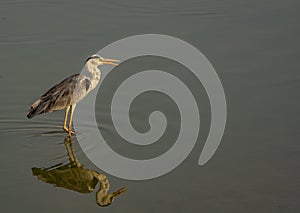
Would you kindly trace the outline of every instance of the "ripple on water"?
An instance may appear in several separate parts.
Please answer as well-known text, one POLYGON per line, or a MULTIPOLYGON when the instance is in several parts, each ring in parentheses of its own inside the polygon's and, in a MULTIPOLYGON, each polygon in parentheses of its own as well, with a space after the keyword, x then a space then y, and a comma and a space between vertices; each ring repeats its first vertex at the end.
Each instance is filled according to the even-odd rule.
MULTIPOLYGON (((50 129, 57 129, 56 133, 58 130, 59 126, 56 121, 50 120, 34 121, 29 123, 28 121, 20 119, 1 119, 0 122, 0 134, 11 133, 27 133, 31 132, 32 133, 37 131, 42 132, 46 131, 50 129)), ((60 129, 62 129, 61 126, 60 129)))
MULTIPOLYGON (((12 118, 6 118, 2 117, 0 120, 0 137, 7 138, 12 138, 11 136, 19 137, 27 143, 20 143, 21 146, 26 149, 30 149, 36 143, 41 143, 41 141, 45 141, 49 145, 44 145, 48 147, 51 146, 55 146, 64 147, 65 140, 68 135, 62 128, 62 123, 61 119, 38 119, 32 120, 12 118)), ((77 143, 76 135, 72 137, 74 143, 77 143)), ((77 136, 81 135, 78 132, 77 136)))
POLYGON ((166 1, 161 1, 160 4, 154 4, 148 1, 119 1, 105 0, 101 2, 102 6, 106 8, 106 11, 118 11, 119 15, 125 14, 144 15, 157 15, 162 16, 166 15, 187 16, 218 16, 222 14, 218 12, 220 8, 212 8, 205 5, 200 5, 196 0, 194 5, 192 1, 188 4, 183 1, 182 2, 166 1))

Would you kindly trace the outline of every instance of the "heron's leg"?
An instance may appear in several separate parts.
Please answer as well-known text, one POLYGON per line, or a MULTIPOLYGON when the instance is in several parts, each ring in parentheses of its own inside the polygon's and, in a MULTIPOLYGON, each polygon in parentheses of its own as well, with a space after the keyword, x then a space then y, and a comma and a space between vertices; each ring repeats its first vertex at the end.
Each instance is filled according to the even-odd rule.
POLYGON ((77 167, 81 167, 81 165, 77 158, 73 147, 72 140, 70 142, 70 147, 71 151, 74 161, 75 162, 77 167))
POLYGON ((75 161, 73 155, 72 157, 71 151, 69 145, 70 143, 71 145, 72 140, 71 142, 71 137, 69 136, 66 138, 65 138, 64 142, 67 152, 70 162, 74 162, 75 161))
POLYGON ((68 129, 69 135, 71 135, 75 133, 72 129, 71 131, 72 125, 73 113, 75 109, 76 105, 77 104, 75 104, 71 106, 71 111, 69 121, 69 125, 68 129))
POLYGON ((67 133, 68 131, 68 129, 66 125, 68 116, 68 111, 69 113, 70 106, 68 106, 65 111, 65 115, 64 120, 63 128, 67 133))

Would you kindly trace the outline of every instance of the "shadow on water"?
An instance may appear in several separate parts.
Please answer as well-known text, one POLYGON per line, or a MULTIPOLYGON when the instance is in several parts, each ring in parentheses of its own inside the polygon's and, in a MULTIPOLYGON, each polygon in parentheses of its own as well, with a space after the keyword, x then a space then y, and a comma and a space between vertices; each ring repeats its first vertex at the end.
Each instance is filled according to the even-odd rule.
POLYGON ((69 159, 69 163, 65 164, 59 164, 46 168, 42 168, 32 167, 32 174, 38 178, 38 180, 60 187, 71 190, 76 191, 80 193, 89 193, 93 192, 99 181, 100 186, 96 194, 96 203, 100 206, 107 206, 111 204, 116 196, 123 194, 127 189, 124 187, 112 193, 109 193, 110 184, 108 179, 105 175, 93 170, 86 169, 78 160, 75 153, 72 143, 72 138, 68 136, 64 141, 67 152, 69 159))

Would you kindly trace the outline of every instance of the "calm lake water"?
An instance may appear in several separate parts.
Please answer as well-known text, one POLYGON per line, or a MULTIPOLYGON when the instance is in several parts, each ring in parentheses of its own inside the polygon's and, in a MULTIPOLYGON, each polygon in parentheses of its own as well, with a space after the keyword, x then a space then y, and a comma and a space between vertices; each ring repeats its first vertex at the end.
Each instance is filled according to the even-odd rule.
MULTIPOLYGON (((0 133, 0 188, 1 212, 135 212, 300 212, 300 182, 300 163, 299 126, 300 92, 299 51, 300 21, 299 1, 234 1, 196 0, 178 1, 96 0, 86 1, 72 0, 54 1, 46 0, 42 1, 2 0, 0 4, 0 133), (153 67, 176 73, 190 83, 190 87, 198 89, 197 102, 200 106, 201 127, 199 140, 188 158, 176 169, 164 176, 146 181, 128 181, 109 175, 92 164, 82 151, 75 136, 71 142, 78 160, 86 169, 107 175, 111 185, 111 193, 124 186, 129 190, 116 198, 111 206, 102 208, 97 205, 95 195, 99 185, 90 193, 83 193, 46 183, 32 174, 32 167, 41 168, 58 167, 69 163, 65 142, 66 135, 61 129, 64 112, 57 112, 27 120, 26 114, 29 107, 43 92, 66 77, 81 71, 85 58, 111 43, 128 36, 147 33, 167 34, 185 40, 199 49, 210 61, 216 70, 225 90, 228 108, 227 126, 221 144, 213 158, 204 166, 200 167, 197 163, 210 125, 210 107, 204 90, 199 87, 193 77, 182 73, 183 68, 172 62, 153 57, 130 60, 117 68, 120 73, 111 78, 112 84, 124 75, 153 67)), ((151 158, 167 151, 173 144, 174 138, 166 136, 147 148, 127 145, 117 134, 105 112, 109 108, 104 100, 111 90, 108 85, 97 100, 96 107, 97 122, 104 136, 111 139, 111 146, 120 153, 136 159, 151 158)), ((178 129, 179 118, 171 100, 160 94, 147 94, 136 101, 130 117, 136 128, 141 131, 147 130, 147 116, 144 111, 150 112, 160 107, 165 111, 170 131, 178 129), (148 100, 150 96, 156 101, 148 100)))

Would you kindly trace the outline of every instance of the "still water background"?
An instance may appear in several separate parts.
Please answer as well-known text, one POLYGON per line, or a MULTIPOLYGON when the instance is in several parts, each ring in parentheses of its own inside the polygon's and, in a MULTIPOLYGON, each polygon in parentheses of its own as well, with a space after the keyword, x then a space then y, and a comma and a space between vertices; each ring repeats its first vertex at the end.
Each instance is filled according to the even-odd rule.
MULTIPOLYGON (((91 1, 66 0, 60 1, 32 1, 0 0, 0 143, 0 188, 1 212, 136 212, 299 212, 300 180, 299 110, 300 106, 299 41, 300 32, 299 23, 300 15, 298 10, 300 5, 298 1, 217 1, 213 0, 161 1, 132 0, 122 1, 113 0, 91 1), (96 206, 95 193, 84 194, 53 186, 39 181, 31 173, 31 167, 49 167, 59 163, 68 163, 64 142, 66 135, 61 129, 64 112, 57 112, 28 121, 25 114, 32 102, 47 89, 67 76, 81 71, 85 58, 112 42, 128 36, 146 33, 155 33, 171 35, 189 42, 205 54, 216 70, 223 84, 228 104, 228 120, 222 143, 213 158, 203 167, 199 167, 197 163, 209 126, 209 103, 202 88, 197 103, 201 102, 201 133, 197 144, 188 158, 174 171, 156 179, 144 181, 127 181, 106 174, 110 180, 112 191, 126 185, 129 191, 116 199, 110 207, 104 208, 96 206)), ((172 144, 172 138, 165 137, 165 144, 153 146, 142 150, 119 143, 111 146, 120 152, 134 158, 148 158, 167 150, 172 144)), ((147 119, 144 114, 144 109, 156 101, 148 101, 146 96, 136 102, 131 118, 137 129, 144 130, 142 125, 147 125, 147 119)), ((155 65, 161 64, 163 68, 180 72, 181 67, 155 58, 133 60, 127 65, 118 67, 118 71, 130 72, 130 67, 143 67, 143 62, 155 65)), ((107 120, 102 109, 108 106, 102 104, 100 97, 96 107, 96 114, 99 127, 107 137, 115 138, 115 130, 107 120)), ((78 159, 87 168, 102 172, 87 159, 74 137, 74 145, 78 159)), ((170 116, 168 123, 176 129, 178 120, 170 116)), ((157 94, 157 102, 165 100, 168 105, 169 99, 157 94)), ((195 81, 191 80, 191 87, 198 88, 195 81)))

